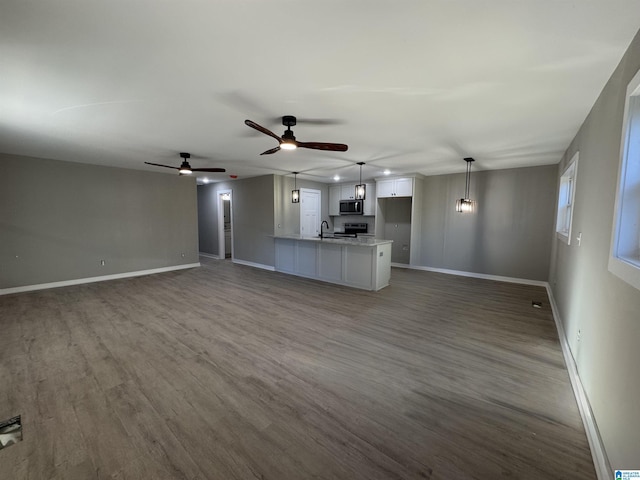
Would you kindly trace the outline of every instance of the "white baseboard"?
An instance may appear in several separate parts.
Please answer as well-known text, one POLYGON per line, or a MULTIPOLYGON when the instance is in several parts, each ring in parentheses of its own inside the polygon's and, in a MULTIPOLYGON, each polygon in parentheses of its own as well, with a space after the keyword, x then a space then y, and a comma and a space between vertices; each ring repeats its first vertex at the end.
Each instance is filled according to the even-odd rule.
POLYGON ((423 266, 410 265, 391 262, 391 266, 393 267, 413 269, 460 276, 491 280, 512 283, 546 287, 548 282, 518 278, 477 273, 473 272, 461 271, 446 269, 423 266))
POLYGON ((199 256, 202 256, 208 258, 216 259, 220 259, 219 255, 209 254, 210 253, 199 252, 199 256))
POLYGON ((611 480, 613 470, 612 470, 593 415, 588 398, 581 381, 574 358, 571 352, 561 318, 551 289, 548 283, 546 287, 564 358, 574 393, 585 429, 593 460, 598 480, 611 480))
POLYGON ((232 259, 232 263, 239 264, 262 269, 271 271, 275 271, 275 267, 263 264, 256 263, 243 260, 236 259, 232 259))
POLYGON ((157 268, 153 269, 129 272, 94 277, 90 277, 70 280, 32 285, 0 289, 0 295, 4 295, 53 288, 89 283, 119 279, 146 275, 197 267, 201 267, 199 262, 197 263, 185 264, 181 265, 157 268))

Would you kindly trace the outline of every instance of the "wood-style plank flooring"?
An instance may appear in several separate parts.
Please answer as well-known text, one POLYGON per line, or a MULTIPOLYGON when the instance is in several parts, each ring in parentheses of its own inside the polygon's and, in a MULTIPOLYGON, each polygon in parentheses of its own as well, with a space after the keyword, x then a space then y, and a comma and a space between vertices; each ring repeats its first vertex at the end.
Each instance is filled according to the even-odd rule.
POLYGON ((162 479, 350 479, 533 479, 596 479, 588 445, 570 385, 544 288, 393 268, 391 285, 375 294, 204 258, 202 268, 0 297, 0 420, 22 414, 24 441, 0 451, 0 478, 13 480, 162 479), (543 309, 532 309, 531 300, 543 301, 543 309))

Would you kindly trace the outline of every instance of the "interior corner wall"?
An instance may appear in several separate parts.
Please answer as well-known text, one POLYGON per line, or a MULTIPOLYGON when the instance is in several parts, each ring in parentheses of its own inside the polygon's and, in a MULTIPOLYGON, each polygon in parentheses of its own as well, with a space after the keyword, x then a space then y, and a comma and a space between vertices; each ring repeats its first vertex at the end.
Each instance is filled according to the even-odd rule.
POLYGON ((217 192, 222 184, 197 185, 198 234, 199 252, 216 256, 219 254, 218 223, 218 215, 217 192))
POLYGON ((1 173, 0 178, 0 288, 12 288, 198 263, 197 240, 196 189, 194 179, 158 173, 4 154, 0 154, 1 173))
POLYGON ((455 211, 455 204, 465 191, 465 174, 455 174, 425 177, 423 181, 423 196, 420 210, 422 223, 421 266, 540 281, 546 281, 548 277, 555 212, 557 177, 557 165, 485 171, 473 171, 471 177, 471 198, 477 201, 476 213, 462 214, 455 211))
POLYGON ((288 235, 300 233, 300 204, 295 204, 291 202, 291 192, 294 188, 294 184, 298 189, 305 188, 319 190, 321 193, 321 216, 319 221, 327 220, 331 228, 333 220, 329 215, 329 185, 298 178, 295 184, 293 177, 276 175, 274 178, 274 230, 277 235, 288 235))
POLYGON ((232 190, 231 206, 232 212, 232 236, 234 260, 238 260, 268 266, 275 266, 275 253, 273 240, 274 230, 274 181, 273 174, 250 178, 216 183, 198 186, 198 231, 200 252, 218 255, 218 192, 224 190, 232 190))
POLYGON ((640 342, 640 292, 608 271, 608 265, 620 155, 623 115, 627 85, 640 67, 640 33, 638 33, 600 95, 567 151, 556 173, 558 179, 574 154, 579 151, 571 241, 570 246, 554 239, 549 280, 573 356, 612 468, 617 469, 638 469, 640 456, 640 376, 638 372, 638 354, 640 342), (575 239, 581 231, 581 245, 575 239))

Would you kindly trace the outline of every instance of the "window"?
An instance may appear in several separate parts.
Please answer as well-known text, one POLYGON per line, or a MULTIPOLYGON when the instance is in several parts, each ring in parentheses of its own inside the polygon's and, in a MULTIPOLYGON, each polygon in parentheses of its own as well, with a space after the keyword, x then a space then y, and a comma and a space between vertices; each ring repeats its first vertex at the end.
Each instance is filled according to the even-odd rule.
POLYGON ((615 206, 613 230, 609 263, 609 270, 616 275, 640 290, 640 70, 630 82, 627 88, 621 146, 621 155, 615 206))
POLYGON ((577 152, 573 157, 561 177, 560 182, 556 228, 557 237, 569 245, 571 238, 571 231, 575 193, 576 177, 579 153, 577 152))

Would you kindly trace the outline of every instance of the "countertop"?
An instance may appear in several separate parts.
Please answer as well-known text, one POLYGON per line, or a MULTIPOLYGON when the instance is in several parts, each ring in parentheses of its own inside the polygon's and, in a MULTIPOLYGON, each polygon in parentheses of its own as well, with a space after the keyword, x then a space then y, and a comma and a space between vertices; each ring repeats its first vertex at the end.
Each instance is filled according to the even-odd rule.
POLYGON ((360 237, 333 237, 329 236, 321 239, 320 237, 314 237, 302 236, 298 234, 293 234, 289 235, 274 235, 274 238, 279 239, 284 239, 304 241, 318 242, 334 244, 348 245, 370 247, 386 244, 393 243, 393 240, 377 239, 373 237, 364 236, 360 237))

